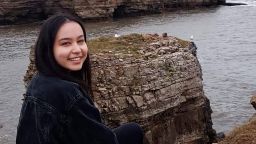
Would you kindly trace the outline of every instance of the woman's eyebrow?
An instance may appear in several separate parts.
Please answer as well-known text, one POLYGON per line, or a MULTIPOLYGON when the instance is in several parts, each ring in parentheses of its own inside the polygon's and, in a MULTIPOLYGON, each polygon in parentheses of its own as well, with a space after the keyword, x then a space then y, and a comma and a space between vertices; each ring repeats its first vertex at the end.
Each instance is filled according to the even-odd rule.
POLYGON ((84 38, 84 35, 80 35, 80 36, 77 37, 79 38, 84 38))
POLYGON ((70 38, 63 38, 59 39, 59 41, 68 40, 72 39, 70 38))
MULTIPOLYGON (((64 38, 66 37, 59 39, 59 41, 66 40, 71 40, 73 38, 64 38)), ((84 35, 81 35, 77 37, 78 39, 83 38, 84 38, 84 35)))

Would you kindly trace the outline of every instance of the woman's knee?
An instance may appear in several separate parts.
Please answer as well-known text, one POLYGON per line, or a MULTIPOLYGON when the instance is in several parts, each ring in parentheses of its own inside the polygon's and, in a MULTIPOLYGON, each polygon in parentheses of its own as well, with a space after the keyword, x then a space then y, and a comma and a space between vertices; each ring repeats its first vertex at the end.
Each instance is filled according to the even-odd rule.
POLYGON ((143 130, 139 124, 132 122, 131 123, 127 123, 122 125, 115 129, 114 128, 114 132, 115 132, 120 143, 121 144, 131 144, 129 143, 136 144, 142 144, 143 140, 143 130))
POLYGON ((143 131, 142 127, 138 124, 134 122, 131 122, 130 124, 132 128, 133 126, 133 130, 137 132, 139 135, 140 133, 142 137, 143 135, 143 131))

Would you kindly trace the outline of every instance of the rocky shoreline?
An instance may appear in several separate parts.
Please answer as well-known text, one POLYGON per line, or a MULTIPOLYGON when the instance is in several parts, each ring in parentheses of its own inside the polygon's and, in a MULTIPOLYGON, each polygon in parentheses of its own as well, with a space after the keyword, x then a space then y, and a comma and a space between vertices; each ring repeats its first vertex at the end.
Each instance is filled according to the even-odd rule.
POLYGON ((236 127, 230 132, 226 134, 227 136, 219 141, 219 144, 255 144, 256 142, 256 131, 255 133, 256 125, 256 116, 253 116, 249 121, 241 125, 236 127))
MULTIPOLYGON (((217 143, 213 143, 216 144, 255 144, 256 142, 256 113, 254 113, 254 114, 248 121, 233 128, 230 132, 226 133, 221 132, 217 133, 216 140, 217 143)), ((256 95, 253 95, 251 98, 250 102, 254 109, 256 110, 256 95)))
POLYGON ((0 25, 27 23, 35 21, 40 21, 45 19, 51 15, 58 13, 68 12, 77 16, 85 20, 93 20, 113 18, 124 17, 138 15, 153 13, 160 13, 164 11, 172 11, 181 8, 190 8, 212 6, 216 6, 220 4, 225 4, 225 0, 189 0, 191 1, 183 0, 176 0, 170 1, 166 0, 162 1, 150 0, 105 0, 101 1, 91 0, 76 0, 72 1, 66 0, 59 1, 41 0, 6 0, 0 3, 0 25))
POLYGON ((226 0, 189 0, 191 1, 183 0, 176 0, 170 1, 166 0, 162 1, 150 0, 108 0, 102 1, 90 0, 78 0, 72 1, 64 0, 60 1, 40 0, 6 0, 0 3, 0 25, 21 24, 41 21, 46 19, 50 16, 57 13, 70 13, 79 17, 84 20, 91 21, 95 21, 107 19, 120 18, 134 16, 159 13, 166 11, 174 11, 179 9, 194 8, 214 6, 222 5, 227 6, 247 5, 244 3, 226 3, 226 0))

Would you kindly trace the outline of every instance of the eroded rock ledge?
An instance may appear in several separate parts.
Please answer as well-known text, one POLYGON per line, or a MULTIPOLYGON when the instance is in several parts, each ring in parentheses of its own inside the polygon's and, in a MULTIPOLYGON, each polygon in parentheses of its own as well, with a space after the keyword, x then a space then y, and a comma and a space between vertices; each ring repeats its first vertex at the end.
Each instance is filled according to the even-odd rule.
MULTIPOLYGON (((103 37, 92 40, 88 42, 91 54, 94 100, 101 112, 107 125, 114 127, 124 123, 133 121, 139 123, 143 128, 145 132, 145 143, 156 144, 170 144, 187 143, 191 144, 206 143, 211 143, 216 135, 215 131, 212 127, 211 114, 212 112, 210 106, 209 101, 204 94, 202 80, 202 73, 200 65, 196 56, 196 47, 193 42, 184 41, 175 37, 170 36, 164 37, 156 35, 152 35, 130 34, 132 35, 122 36, 117 38, 113 37, 103 37)), ((28 83, 35 71, 33 55, 31 55, 31 63, 24 80, 28 83)))
MULTIPOLYGON (((190 1, 184 0, 126 0, 5 0, 0 2, 0 24, 11 24, 19 22, 26 22, 46 19, 50 15, 60 12, 66 12, 71 13, 78 16, 83 19, 94 19, 114 17, 120 17, 132 15, 136 15, 146 13, 159 13, 164 10, 173 10, 179 7, 187 7, 204 6, 217 5, 219 0, 192 0, 190 1)), ((226 1, 222 0, 220 1, 226 1)))

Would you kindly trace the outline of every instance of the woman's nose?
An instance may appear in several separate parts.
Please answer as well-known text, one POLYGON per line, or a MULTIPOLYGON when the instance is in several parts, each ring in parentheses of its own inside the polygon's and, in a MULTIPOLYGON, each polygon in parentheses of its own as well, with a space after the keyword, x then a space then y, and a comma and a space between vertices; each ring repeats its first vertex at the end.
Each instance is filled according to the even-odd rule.
POLYGON ((80 53, 81 52, 81 48, 79 44, 78 43, 74 43, 74 45, 72 51, 74 53, 80 53))

